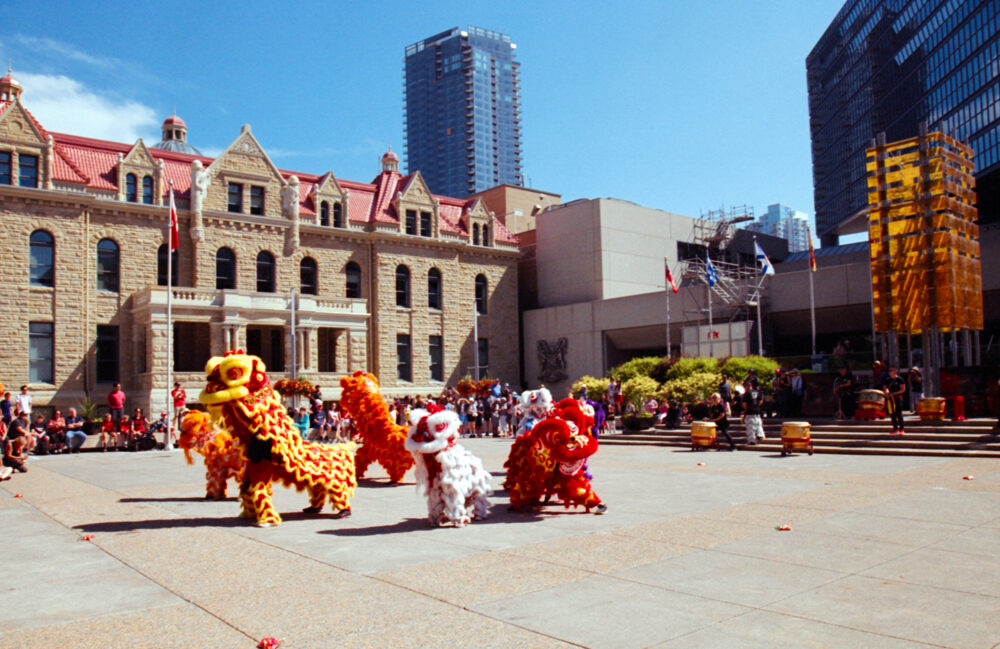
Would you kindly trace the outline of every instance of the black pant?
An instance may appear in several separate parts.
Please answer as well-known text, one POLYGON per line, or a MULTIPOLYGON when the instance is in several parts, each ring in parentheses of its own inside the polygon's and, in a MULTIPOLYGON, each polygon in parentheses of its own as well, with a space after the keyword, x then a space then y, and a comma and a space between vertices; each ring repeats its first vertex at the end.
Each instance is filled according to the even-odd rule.
POLYGON ((725 436, 729 443, 732 450, 736 447, 735 443, 729 432, 729 423, 725 418, 723 420, 716 422, 716 426, 717 432, 725 436))
POLYGON ((889 396, 887 404, 889 408, 893 429, 901 431, 904 429, 901 407, 901 399, 898 397, 893 397, 889 396))

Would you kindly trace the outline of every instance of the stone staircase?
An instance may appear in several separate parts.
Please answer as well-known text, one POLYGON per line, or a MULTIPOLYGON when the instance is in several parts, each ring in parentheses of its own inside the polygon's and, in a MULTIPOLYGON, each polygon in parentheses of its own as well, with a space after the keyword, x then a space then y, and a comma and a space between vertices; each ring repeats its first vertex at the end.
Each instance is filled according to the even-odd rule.
MULTIPOLYGON (((867 421, 838 421, 830 419, 815 419, 811 421, 811 435, 815 453, 939 456, 950 457, 1000 457, 1000 436, 993 431, 996 419, 977 419, 959 422, 921 422, 915 417, 905 417, 906 435, 890 435, 891 425, 889 420, 867 421)), ((600 444, 639 446, 647 445, 691 448, 690 427, 686 425, 681 428, 672 430, 659 426, 636 432, 625 431, 620 426, 618 433, 602 436, 600 444)), ((732 418, 729 431, 740 450, 780 454, 782 448, 780 431, 782 419, 764 419, 764 426, 767 439, 753 446, 744 445, 745 431, 738 418, 732 418)), ((726 445, 725 439, 721 437, 723 449, 726 445)), ((810 421, 806 417, 796 421, 810 421)))

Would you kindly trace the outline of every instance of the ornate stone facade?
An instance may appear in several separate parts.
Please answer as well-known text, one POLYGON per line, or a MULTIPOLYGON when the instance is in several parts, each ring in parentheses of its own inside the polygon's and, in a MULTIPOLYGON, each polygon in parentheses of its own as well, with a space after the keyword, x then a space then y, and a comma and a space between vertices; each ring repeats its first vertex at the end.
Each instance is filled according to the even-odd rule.
POLYGON ((474 362, 473 317, 478 317, 479 338, 488 340, 488 374, 514 383, 518 378, 517 241, 480 202, 432 195, 418 172, 402 177, 391 152, 382 158, 382 171, 370 184, 336 179, 331 171, 316 175, 277 169, 247 125, 216 159, 148 147, 141 141, 128 145, 48 132, 24 109, 19 91, 0 103, 0 214, 5 226, 0 235, 0 304, 5 305, 0 321, 0 378, 6 386, 32 385, 37 405, 72 406, 88 394, 101 404, 116 377, 129 397, 127 407, 163 408, 167 391, 166 250, 169 222, 168 197, 172 186, 178 208, 180 239, 172 303, 174 328, 174 376, 193 391, 209 356, 237 346, 262 356, 273 380, 292 374, 291 305, 295 298, 297 335, 294 352, 298 375, 322 385, 325 398, 337 398, 339 377, 359 369, 376 373, 386 394, 435 393, 470 372, 474 362), (488 290, 486 313, 475 316, 476 276, 484 276, 488 290), (431 379, 431 338, 441 337, 440 380, 431 379), (399 379, 400 354, 406 350, 402 336, 409 336, 409 381, 399 379), (474 244, 470 224, 489 234, 474 244))

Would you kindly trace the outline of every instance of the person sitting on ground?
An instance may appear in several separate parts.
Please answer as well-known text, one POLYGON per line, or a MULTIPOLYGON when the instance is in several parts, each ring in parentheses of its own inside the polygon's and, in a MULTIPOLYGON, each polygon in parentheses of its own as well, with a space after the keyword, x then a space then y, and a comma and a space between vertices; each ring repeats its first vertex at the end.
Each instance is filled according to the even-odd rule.
POLYGON ((50 444, 44 415, 38 414, 31 426, 29 435, 34 441, 32 445, 32 453, 36 455, 47 455, 50 451, 50 444))
POLYGON ((295 417, 294 422, 303 440, 307 440, 310 421, 309 413, 306 407, 302 406, 295 417))
POLYGON ((56 409, 46 425, 46 430, 50 446, 51 453, 61 453, 66 446, 66 424, 65 420, 62 416, 60 410, 56 409))
POLYGON ((33 439, 29 433, 30 427, 27 413, 19 413, 12 421, 10 426, 7 429, 6 437, 12 439, 19 437, 25 437, 25 451, 30 452, 33 439))
POLYGON ((118 428, 113 419, 111 414, 107 413, 104 417, 101 423, 100 436, 100 443, 102 448, 102 452, 106 452, 108 447, 108 442, 110 441, 112 450, 117 450, 119 443, 119 433, 118 428))
POLYGON ((728 417, 730 413, 728 404, 722 400, 720 393, 713 393, 710 398, 708 420, 715 422, 717 433, 721 433, 729 442, 731 451, 736 450, 736 446, 734 441, 729 432, 729 426, 728 417))
POLYGON ((23 436, 19 436, 12 439, 10 438, 3 440, 3 452, 2 463, 4 467, 8 467, 21 473, 27 472, 25 450, 27 437, 23 436))
POLYGON ((84 420, 82 416, 78 415, 75 408, 70 408, 67 416, 65 420, 65 424, 67 451, 71 453, 78 453, 88 437, 83 430, 84 420))
POLYGON ((121 439, 121 444, 124 449, 134 449, 132 427, 130 415, 122 414, 118 424, 118 429, 121 439))
POLYGON ((131 435, 133 450, 138 450, 138 440, 144 437, 148 434, 148 421, 141 408, 136 408, 131 421, 131 435))

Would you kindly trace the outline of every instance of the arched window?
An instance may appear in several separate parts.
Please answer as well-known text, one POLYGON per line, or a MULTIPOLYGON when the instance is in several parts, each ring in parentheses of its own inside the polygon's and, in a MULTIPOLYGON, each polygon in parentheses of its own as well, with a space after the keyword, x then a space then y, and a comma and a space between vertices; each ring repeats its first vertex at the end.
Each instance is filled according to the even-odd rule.
POLYGON ((360 299, 362 296, 362 279, 360 266, 355 262, 352 261, 347 263, 345 267, 346 287, 346 297, 360 299))
POLYGON ((320 226, 330 226, 330 212, 329 203, 326 201, 321 202, 320 217, 320 226))
POLYGON ((257 280, 257 292, 267 293, 271 293, 275 292, 275 261, 273 255, 266 251, 261 251, 257 256, 256 262, 257 280))
POLYGON ((396 301, 396 305, 402 307, 410 307, 410 272, 407 266, 403 265, 398 265, 395 274, 396 301))
POLYGON ((222 247, 217 250, 216 257, 216 286, 217 290, 236 289, 236 257, 233 251, 227 247, 222 247))
POLYGON ((101 239, 97 246, 97 288, 104 291, 119 292, 119 248, 117 243, 110 239, 101 239))
MULTIPOLYGON (((167 244, 161 244, 158 250, 157 257, 157 285, 162 286, 167 286, 167 271, 168 261, 167 252, 168 248, 167 244)), ((178 258, 178 252, 175 248, 171 254, 170 265, 171 285, 176 287, 179 283, 178 258)))
POLYGON ((333 223, 334 227, 340 228, 344 227, 344 223, 342 213, 342 208, 341 203, 337 202, 333 204, 333 223))
POLYGON ((487 281, 484 275, 481 274, 476 276, 475 281, 475 293, 476 313, 483 315, 487 313, 488 289, 487 281))
POLYGON ((35 230, 30 236, 29 242, 30 248, 30 284, 36 286, 54 287, 54 238, 49 232, 42 230, 35 230))
POLYGON ((441 310, 442 306, 442 281, 441 272, 436 268, 431 268, 428 274, 428 308, 435 309, 441 310))
POLYGON ((131 173, 126 175, 126 201, 131 202, 138 202, 137 178, 135 174, 131 173))
POLYGON ((480 228, 479 224, 473 224, 473 245, 480 245, 480 228))
POLYGON ((482 246, 489 246, 489 226, 483 223, 481 232, 482 246))
POLYGON ((142 183, 143 189, 143 204, 153 204, 153 177, 146 175, 143 179, 142 183))
POLYGON ((300 289, 302 294, 317 295, 318 290, 317 277, 317 262, 312 257, 304 257, 300 263, 300 289))

